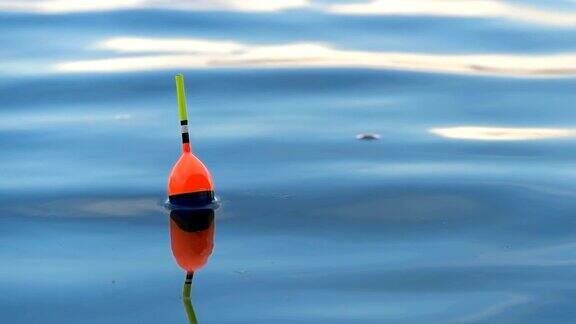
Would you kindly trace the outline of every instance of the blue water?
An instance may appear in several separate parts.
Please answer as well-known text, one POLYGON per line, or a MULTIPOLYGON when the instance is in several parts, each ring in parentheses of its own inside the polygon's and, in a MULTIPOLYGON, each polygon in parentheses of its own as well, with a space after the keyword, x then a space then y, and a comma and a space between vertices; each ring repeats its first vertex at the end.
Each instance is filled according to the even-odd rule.
MULTIPOLYGON (((533 56, 576 53, 575 24, 557 24, 494 16, 360 15, 330 13, 317 8, 299 8, 270 12, 137 7, 119 10, 58 13, 7 10, 0 6, 0 267, 0 318, 2 323, 188 323, 181 297, 184 271, 177 266, 170 249, 169 216, 162 204, 166 196, 166 178, 181 149, 173 81, 174 72, 186 75, 191 139, 194 151, 210 169, 222 204, 216 213, 214 251, 207 265, 195 274, 192 299, 199 323, 576 323, 576 217, 576 171, 576 140, 571 133, 560 137, 512 140, 475 138, 449 138, 430 131, 437 128, 470 127, 570 130, 576 127, 576 75, 574 62, 549 75, 459 72, 413 67, 390 68, 349 64, 318 66, 231 65, 215 66, 139 67, 135 70, 61 72, 55 66, 72 61, 159 55, 154 50, 142 53, 95 49, 95 44, 114 37, 181 38, 231 41, 256 46, 308 43, 326 44, 338 50, 432 54, 533 56), (377 133, 382 137, 375 141, 358 141, 356 134, 377 133)), ((576 6, 570 1, 517 1, 509 3, 560 13, 576 12, 576 6)))

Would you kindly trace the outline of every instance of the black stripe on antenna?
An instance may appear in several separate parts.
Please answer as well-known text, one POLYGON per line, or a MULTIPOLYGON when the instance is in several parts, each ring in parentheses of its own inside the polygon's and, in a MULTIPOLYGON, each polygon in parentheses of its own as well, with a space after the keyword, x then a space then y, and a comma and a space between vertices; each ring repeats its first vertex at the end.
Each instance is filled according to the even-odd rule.
POLYGON ((185 144, 190 142, 189 139, 189 134, 187 133, 182 133, 182 142, 185 143, 185 144))

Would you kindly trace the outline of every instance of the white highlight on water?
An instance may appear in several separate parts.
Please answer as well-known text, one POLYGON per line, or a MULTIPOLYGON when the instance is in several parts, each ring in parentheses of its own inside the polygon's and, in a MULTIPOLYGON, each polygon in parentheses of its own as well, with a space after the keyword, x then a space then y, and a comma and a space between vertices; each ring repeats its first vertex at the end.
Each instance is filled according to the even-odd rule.
POLYGON ((493 127, 462 126, 460 127, 436 128, 429 129, 429 132, 436 135, 447 138, 456 139, 494 141, 509 141, 532 140, 555 138, 573 137, 576 136, 576 130, 572 129, 546 128, 515 128, 493 127))
POLYGON ((403 15, 426 16, 461 17, 468 18, 499 18, 526 22, 536 24, 567 27, 576 26, 576 12, 552 10, 492 0, 436 0, 432 1, 428 0, 376 0, 363 2, 336 4, 328 7, 329 12, 341 14, 364 15, 403 15))

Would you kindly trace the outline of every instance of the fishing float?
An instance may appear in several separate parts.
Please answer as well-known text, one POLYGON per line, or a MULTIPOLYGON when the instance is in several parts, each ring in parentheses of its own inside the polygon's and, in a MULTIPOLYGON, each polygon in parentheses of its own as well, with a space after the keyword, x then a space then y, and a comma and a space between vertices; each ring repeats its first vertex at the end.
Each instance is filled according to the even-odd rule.
POLYGON ((192 153, 189 136, 188 120, 184 79, 183 74, 177 74, 175 78, 178 108, 180 123, 182 142, 182 154, 173 167, 170 173, 168 183, 168 198, 170 205, 182 207, 199 207, 208 205, 215 202, 214 188, 211 176, 206 166, 192 153))
POLYGON ((213 250, 214 230, 214 211, 218 206, 215 196, 213 182, 209 171, 199 158, 193 154, 190 143, 184 78, 181 73, 175 76, 177 100, 182 142, 182 153, 172 168, 168 181, 168 206, 171 210, 170 215, 170 227, 171 249, 176 262, 186 273, 186 277, 183 289, 183 302, 190 324, 197 324, 197 319, 191 301, 192 280, 195 272, 206 264, 213 250))

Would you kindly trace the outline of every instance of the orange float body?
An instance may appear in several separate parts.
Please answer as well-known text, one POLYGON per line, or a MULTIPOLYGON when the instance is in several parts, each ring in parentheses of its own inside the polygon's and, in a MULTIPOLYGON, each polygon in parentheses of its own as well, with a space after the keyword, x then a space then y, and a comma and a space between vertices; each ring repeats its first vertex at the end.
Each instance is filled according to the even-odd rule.
POLYGON ((214 199, 214 189, 210 173, 203 163, 188 150, 184 151, 172 169, 169 177, 168 186, 168 194, 170 202, 176 205, 187 206, 196 206, 210 204, 214 199))

